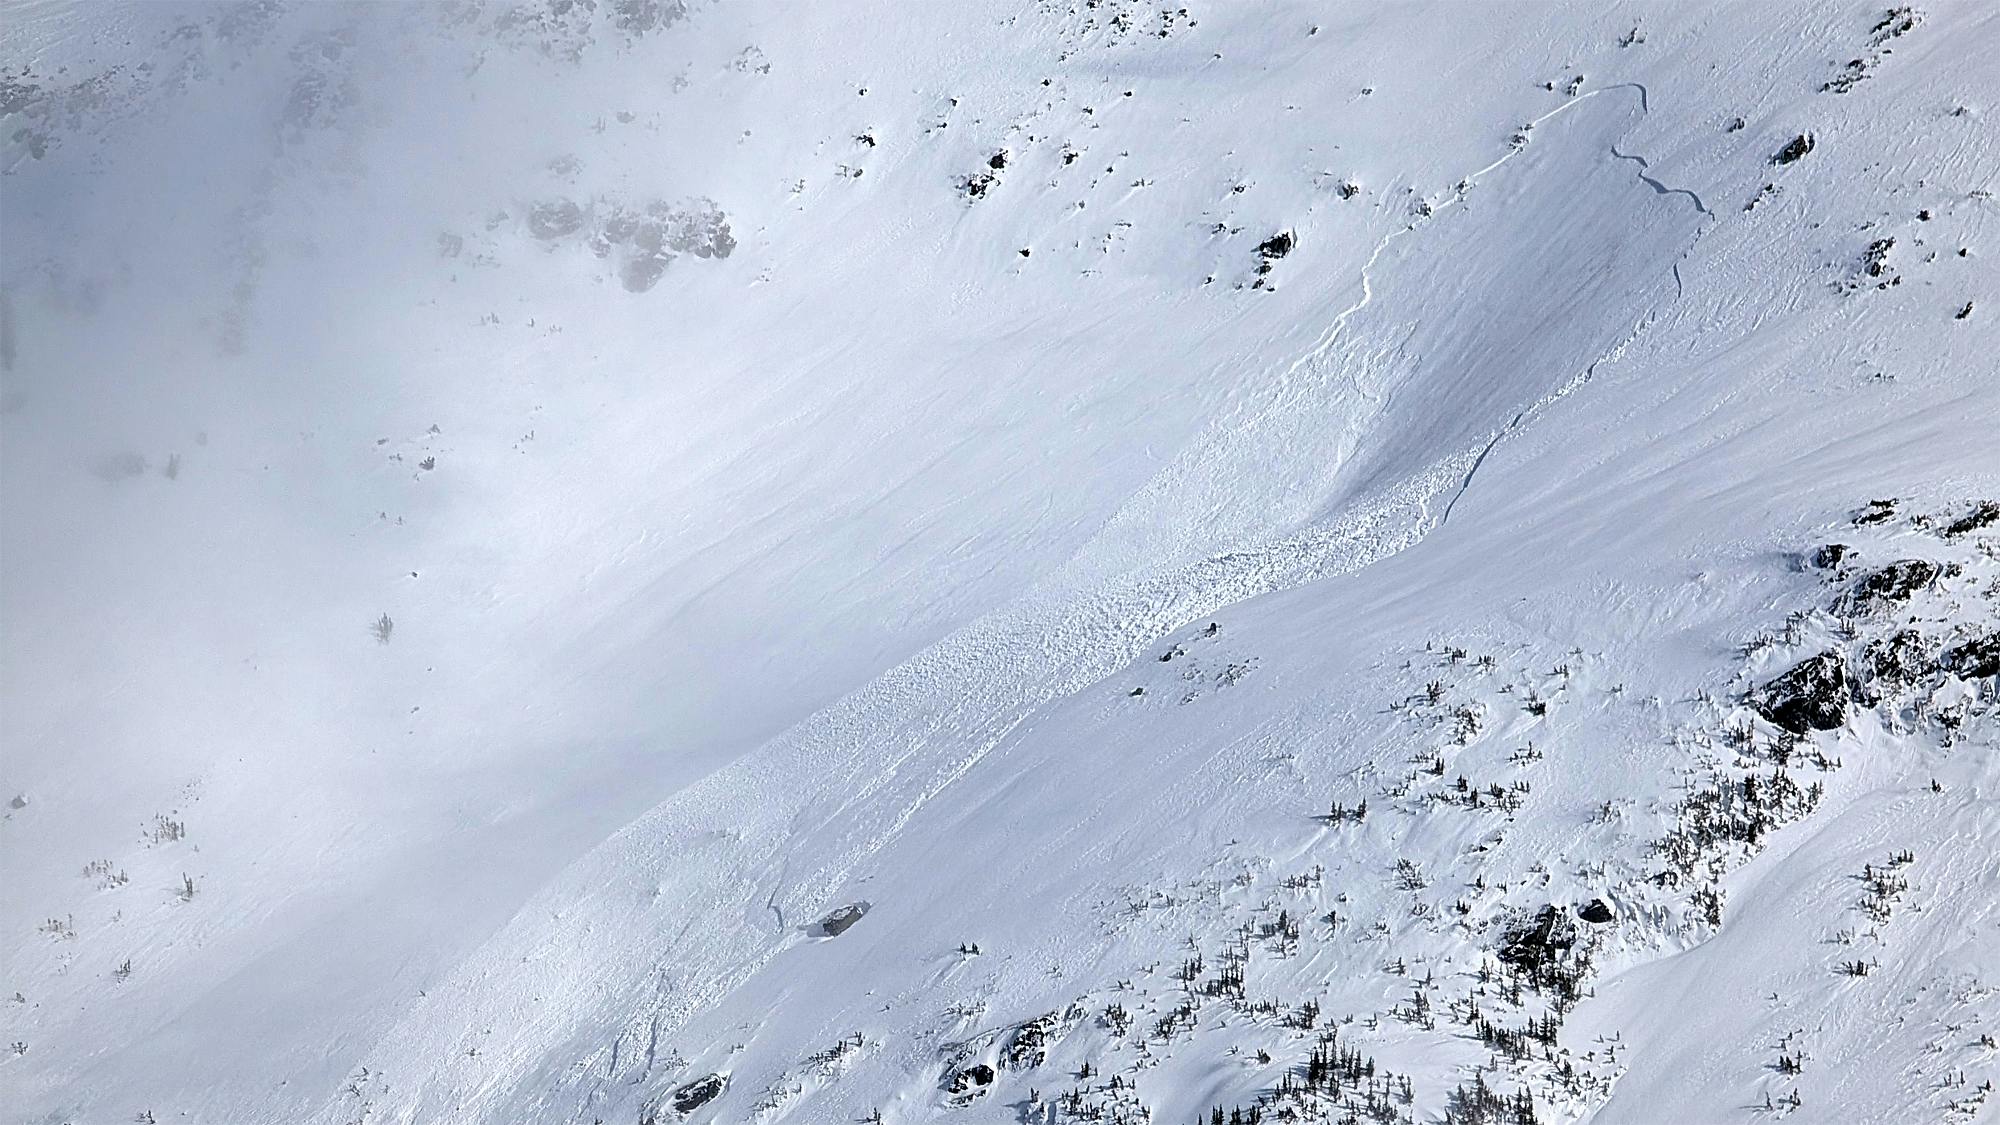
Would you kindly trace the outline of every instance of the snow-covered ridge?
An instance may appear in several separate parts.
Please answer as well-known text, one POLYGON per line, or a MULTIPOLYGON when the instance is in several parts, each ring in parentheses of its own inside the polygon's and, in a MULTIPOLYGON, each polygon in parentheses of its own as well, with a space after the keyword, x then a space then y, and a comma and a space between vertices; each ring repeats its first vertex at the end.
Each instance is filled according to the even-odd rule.
POLYGON ((1210 1120, 1474 1119, 1490 1110, 1542 1120, 1976 1119, 1993 1062, 1992 673, 1994 538, 1975 501, 1996 494, 1990 92, 1997 17, 1981 8, 1067 4, 810 6, 563 0, 410 5, 33 3, 2 27, 5 755, 0 757, 0 995, 0 1072, 23 1121, 1210 1120), (1757 703, 1794 666, 1807 704, 1757 703))

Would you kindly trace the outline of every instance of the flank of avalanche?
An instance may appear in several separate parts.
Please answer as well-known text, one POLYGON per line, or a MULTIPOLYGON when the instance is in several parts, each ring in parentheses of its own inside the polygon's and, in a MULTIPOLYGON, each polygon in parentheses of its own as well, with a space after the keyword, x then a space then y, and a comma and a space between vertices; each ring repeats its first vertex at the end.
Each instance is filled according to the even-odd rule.
POLYGON ((1966 1122, 2000 1113, 2000 6, 1980 3, 1253 3, 1216 0, 488 0, 7 3, 0 13, 0 1116, 7 1124, 616 1125, 947 1122, 1097 1125, 1966 1122))

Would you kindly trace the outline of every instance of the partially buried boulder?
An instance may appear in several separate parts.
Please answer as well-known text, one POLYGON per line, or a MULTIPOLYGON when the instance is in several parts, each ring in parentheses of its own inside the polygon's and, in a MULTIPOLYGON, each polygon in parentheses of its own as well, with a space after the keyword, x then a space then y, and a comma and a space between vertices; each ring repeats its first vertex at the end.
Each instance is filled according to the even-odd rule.
POLYGON ((1864 574, 1840 601, 1838 608, 1843 612, 1852 613, 1865 612, 1889 604, 1903 602, 1919 591, 1931 585, 1942 572, 1938 564, 1923 559, 1907 559, 1890 564, 1864 574))
POLYGON ((952 1077, 947 1088, 949 1093, 960 1098, 969 1099, 985 1092, 995 1080, 996 1073, 993 1067, 984 1063, 978 1063, 958 1071, 952 1077))
POLYGON ((1257 248, 1257 253, 1266 260, 1275 260, 1285 258, 1295 246, 1295 235, 1289 231, 1281 231, 1263 242, 1257 248))
POLYGON ((1767 684, 1752 698, 1751 705, 1767 721, 1794 734, 1803 734, 1810 730, 1832 730, 1843 724, 1849 692, 1846 669, 1838 653, 1827 652, 1803 661, 1767 684))
POLYGON ((677 1114, 686 1115, 715 1099, 727 1088, 727 1076, 719 1073, 713 1073, 675 1088, 671 1096, 670 1103, 677 1114))
POLYGON ((866 902, 858 902, 840 907, 821 920, 814 929, 819 936, 828 937, 836 937, 843 933, 861 919, 870 908, 870 904, 866 902))
POLYGON ((1950 539, 2000 522, 2000 504, 1990 500, 1982 500, 1973 506, 1967 513, 1943 528, 1943 534, 1950 539))
POLYGON ((581 207, 573 201, 566 199, 558 199, 535 204, 530 208, 527 218, 527 225, 531 235, 540 240, 552 240, 561 238, 577 231, 584 225, 585 217, 581 207))
POLYGON ((1504 934, 1498 955, 1501 960, 1529 972, 1535 972, 1560 960, 1562 954, 1573 946, 1576 936, 1575 926, 1564 911, 1552 904, 1542 907, 1530 920, 1511 929, 1504 934))
POLYGON ((1814 136, 1808 132, 1798 135, 1779 150, 1772 158, 1772 164, 1785 165, 1793 163, 1813 151, 1816 143, 1814 136))
POLYGON ((1610 907, 1601 899, 1592 899, 1590 902, 1578 908, 1578 916, 1584 921, 1594 924, 1604 924, 1612 921, 1614 916, 1610 907))

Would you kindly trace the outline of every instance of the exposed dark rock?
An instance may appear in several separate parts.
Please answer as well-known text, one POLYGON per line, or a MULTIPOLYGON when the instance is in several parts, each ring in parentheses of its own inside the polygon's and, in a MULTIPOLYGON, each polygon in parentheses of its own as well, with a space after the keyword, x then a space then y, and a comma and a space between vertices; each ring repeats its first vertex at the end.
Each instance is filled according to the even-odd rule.
POLYGON ((1822 84, 1820 91, 1839 94, 1848 92, 1869 77, 1872 61, 1863 57, 1850 60, 1835 77, 1822 84))
POLYGON ((577 231, 584 225, 585 217, 581 207, 572 200, 562 199, 537 204, 530 208, 527 218, 528 232, 537 239, 552 240, 564 237, 577 231))
POLYGON ((622 286, 629 292, 644 292, 655 286, 665 272, 671 260, 670 256, 656 252, 632 256, 618 271, 622 286))
POLYGON ((1573 946, 1577 935, 1575 925, 1563 910, 1552 904, 1543 906, 1530 920, 1504 934, 1498 955, 1501 960, 1529 972, 1536 972, 1560 960, 1562 954, 1573 946))
POLYGON ((1863 272, 1872 277, 1881 277, 1888 272, 1888 257, 1895 244, 1894 238, 1882 238, 1872 242, 1864 253, 1862 261, 1863 272))
POLYGON ((1281 259, 1288 255, 1295 246, 1295 236, 1289 231, 1281 231, 1257 246, 1258 254, 1266 260, 1281 259))
POLYGON ((839 936, 861 919, 871 907, 868 902, 858 902, 843 906, 835 910, 817 924, 815 930, 818 936, 829 937, 839 936))
POLYGON ((1282 231, 1261 243, 1257 248, 1259 259, 1255 272, 1258 278, 1255 287, 1261 289, 1264 285, 1263 278, 1271 272, 1274 263, 1288 255, 1296 244, 1295 236, 1289 231, 1282 231))
POLYGON ((1914 29, 1920 17, 1910 6, 1901 6, 1890 10, 1886 14, 1871 30, 1871 34, 1878 43, 1901 36, 1914 29))
POLYGON ((727 222, 723 221, 718 211, 709 216, 685 220, 675 230, 669 244, 674 248, 691 253, 698 258, 726 259, 732 253, 737 244, 727 222))
POLYGON ((632 36, 641 35, 670 26, 688 15, 685 0, 613 0, 610 9, 614 27, 632 36))
POLYGON ((586 243, 598 257, 609 257, 615 252, 622 252, 623 262, 618 271, 622 285, 630 292, 643 292, 655 286, 677 255, 688 254, 704 259, 726 259, 737 245, 725 215, 711 200, 699 199, 677 205, 655 200, 639 211, 617 206, 600 207, 601 220, 586 243))
POLYGON ((1874 679, 1892 687, 1901 687, 1919 682, 1935 671, 1929 644, 1921 634, 1914 630, 1903 630, 1889 637, 1875 640, 1864 650, 1868 669, 1874 679))
POLYGON ((1612 909, 1601 899, 1594 899, 1578 908, 1578 915, 1583 921, 1595 924, 1604 924, 1612 921, 1614 917, 1612 909))
POLYGON ((1768 721, 1795 734, 1803 734, 1810 730, 1830 730, 1838 727, 1845 721, 1845 709, 1849 694, 1846 670, 1838 653, 1828 652, 1805 660, 1769 683, 1752 698, 1751 706, 1768 721))
POLYGON ((1965 515, 1947 525, 1943 530, 1943 534, 1948 537, 1954 537, 1989 526, 2000 520, 2000 504, 1990 500, 1981 500, 1965 515))
POLYGON ((952 1095, 976 1095, 984 1092, 994 1081, 996 1073, 990 1065, 979 1063, 955 1072, 947 1088, 952 1095))
POLYGON ((1964 679, 1975 679, 2000 675, 2000 633, 1991 633, 1960 644, 1946 651, 1939 660, 1940 665, 1964 679))
POLYGON ((1048 1049, 1065 1031, 1068 1025, 1081 1016, 1080 1012, 1071 1010, 1044 1014, 1017 1027, 1002 1056, 1003 1063, 1009 1070, 1024 1070, 1039 1066, 1046 1061, 1048 1049))
POLYGON ((670 1104, 676 1113, 686 1115, 715 1099, 726 1089, 728 1080, 725 1074, 713 1073, 678 1087, 671 1093, 670 1104))
POLYGON ((1884 604, 1902 602, 1934 582, 1942 572, 1938 564, 1923 559, 1909 559, 1899 561, 1869 572, 1860 578, 1849 592, 1840 599, 1837 608, 1842 612, 1851 613, 1866 612, 1884 604))
POLYGON ((1848 557, 1850 550, 1846 545, 1838 543, 1828 543, 1818 548, 1813 555, 1811 561, 1814 566, 1821 569, 1835 569, 1848 557))
POLYGON ((1896 515, 1896 498, 1892 496, 1886 500, 1870 500, 1867 506, 1854 514, 1854 527, 1865 527, 1872 523, 1886 523, 1890 516, 1896 515))
POLYGON ((1772 157, 1772 163, 1778 165, 1788 165, 1802 158, 1813 150, 1816 142, 1812 134, 1806 133, 1797 136, 1772 157))

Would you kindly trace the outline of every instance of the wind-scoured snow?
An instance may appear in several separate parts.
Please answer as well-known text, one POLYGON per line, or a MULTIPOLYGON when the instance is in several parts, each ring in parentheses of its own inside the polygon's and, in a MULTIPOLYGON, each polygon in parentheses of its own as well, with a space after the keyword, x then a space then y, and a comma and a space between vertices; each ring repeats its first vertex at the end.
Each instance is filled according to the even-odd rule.
POLYGON ((20 1122, 980 1122, 1980 1121, 2000 1077, 2000 766, 2000 484, 1995 173, 2000 16, 1981 6, 1625 5, 732 4, 646 0, 375 4, 25 2, 0 19, 0 567, 0 1103, 20 1122))

